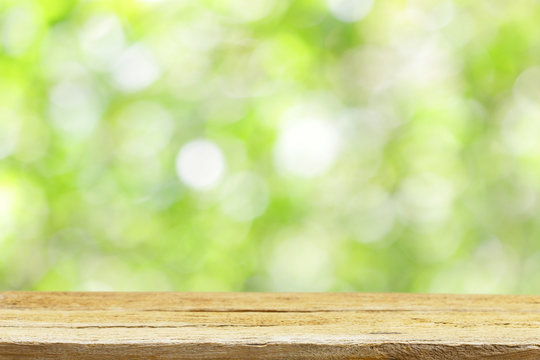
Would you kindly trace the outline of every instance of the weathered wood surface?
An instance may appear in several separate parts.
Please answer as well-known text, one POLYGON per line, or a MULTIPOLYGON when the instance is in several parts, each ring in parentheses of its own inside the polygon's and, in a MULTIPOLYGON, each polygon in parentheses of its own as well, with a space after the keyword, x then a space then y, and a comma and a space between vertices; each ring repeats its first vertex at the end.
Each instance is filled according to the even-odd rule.
POLYGON ((540 359, 540 296, 431 295, 328 293, 313 294, 261 293, 66 293, 2 292, 0 296, 0 359, 233 359, 372 359, 540 359))

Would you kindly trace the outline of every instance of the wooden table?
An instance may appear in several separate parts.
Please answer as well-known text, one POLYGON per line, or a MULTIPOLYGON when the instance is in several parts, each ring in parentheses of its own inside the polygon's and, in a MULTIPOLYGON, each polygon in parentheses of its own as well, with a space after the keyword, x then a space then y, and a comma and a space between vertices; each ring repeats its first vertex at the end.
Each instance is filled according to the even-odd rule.
POLYGON ((438 359, 540 359, 540 296, 431 295, 336 293, 74 293, 0 292, 0 359, 236 359, 438 359))

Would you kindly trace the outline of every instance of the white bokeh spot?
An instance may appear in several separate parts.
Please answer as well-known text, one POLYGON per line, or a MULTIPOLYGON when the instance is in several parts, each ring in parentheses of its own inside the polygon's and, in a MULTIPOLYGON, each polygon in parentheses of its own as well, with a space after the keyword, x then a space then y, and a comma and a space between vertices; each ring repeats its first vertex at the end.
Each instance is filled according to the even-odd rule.
POLYGON ((277 169, 282 173, 294 175, 309 178, 320 175, 327 171, 334 163, 339 151, 340 145, 340 135, 336 126, 332 123, 328 121, 314 117, 308 116, 286 122, 281 131, 274 149, 274 158, 277 169))
POLYGON ((203 139, 197 139, 185 144, 180 150, 176 159, 176 168, 179 178, 188 186, 197 190, 206 190, 214 188, 220 181, 225 171, 226 167, 225 159, 222 151, 214 142, 203 139))
POLYGON ((111 69, 113 81, 119 89, 125 92, 134 92, 139 91, 149 86, 156 81, 160 75, 161 71, 153 55, 146 47, 141 44, 135 44, 124 51, 118 58, 111 69))

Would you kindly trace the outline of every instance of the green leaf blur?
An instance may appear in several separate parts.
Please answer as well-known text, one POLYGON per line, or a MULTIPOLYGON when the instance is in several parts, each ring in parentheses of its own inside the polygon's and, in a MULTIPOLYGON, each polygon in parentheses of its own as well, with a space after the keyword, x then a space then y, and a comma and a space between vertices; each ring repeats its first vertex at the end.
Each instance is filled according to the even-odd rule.
POLYGON ((47 1, 0 1, 0 289, 71 290, 282 291, 389 291, 491 293, 531 293, 540 292, 540 128, 540 6, 534 1, 277 0, 47 1))

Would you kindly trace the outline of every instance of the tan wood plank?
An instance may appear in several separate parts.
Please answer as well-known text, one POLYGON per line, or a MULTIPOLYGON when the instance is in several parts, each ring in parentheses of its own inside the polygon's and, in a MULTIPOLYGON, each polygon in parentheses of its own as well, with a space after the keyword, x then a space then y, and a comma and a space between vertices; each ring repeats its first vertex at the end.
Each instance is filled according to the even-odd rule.
POLYGON ((4 292, 0 294, 0 359, 263 359, 442 359, 540 359, 540 296, 516 296, 328 293, 67 293, 4 292))

